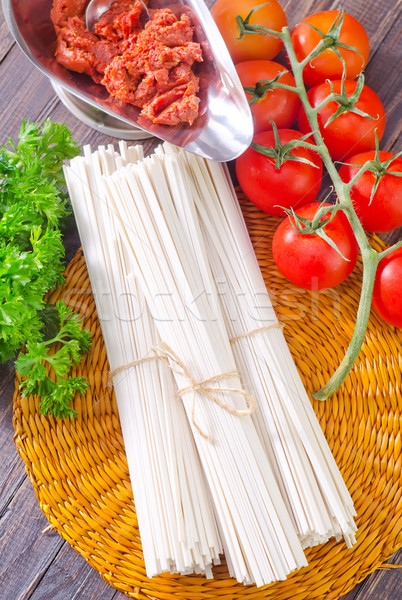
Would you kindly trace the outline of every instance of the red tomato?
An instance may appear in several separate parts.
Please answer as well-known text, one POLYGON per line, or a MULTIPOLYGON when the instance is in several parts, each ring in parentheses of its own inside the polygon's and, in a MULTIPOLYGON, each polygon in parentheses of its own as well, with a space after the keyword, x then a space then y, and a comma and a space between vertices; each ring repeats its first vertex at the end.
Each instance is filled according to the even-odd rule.
MULTIPOLYGON (((371 202, 370 201, 372 191, 376 178, 373 172, 367 170, 353 186, 350 193, 356 212, 363 226, 366 231, 385 232, 402 226, 402 177, 395 176, 388 174, 388 171, 402 173, 402 158, 398 157, 390 163, 385 172, 381 172, 378 186, 371 202)), ((375 158, 375 151, 365 152, 348 158, 348 164, 343 164, 338 173, 344 182, 349 182, 359 170, 359 166, 363 166, 366 162, 375 158)), ((379 152, 380 161, 383 162, 395 156, 390 152, 379 152)))
MULTIPOLYGON (((352 80, 365 68, 369 54, 369 40, 364 27, 353 17, 345 12, 339 38, 339 41, 345 44, 356 48, 358 52, 339 47, 338 50, 346 62, 346 78, 352 80)), ((292 31, 291 37, 297 60, 302 61, 311 52, 322 39, 322 36, 307 24, 312 25, 326 34, 340 13, 335 10, 320 12, 309 16, 302 20, 292 31)), ((343 74, 343 63, 332 49, 328 48, 307 64, 303 71, 303 77, 307 86, 314 86, 328 79, 341 79, 343 74)))
MULTIPOLYGON (((211 13, 227 46, 232 59, 235 63, 247 60, 265 59, 270 60, 278 54, 282 46, 282 41, 277 37, 263 35, 247 34, 241 39, 237 39, 239 35, 239 28, 235 17, 239 15, 245 20, 251 10, 263 4, 260 0, 218 0, 211 9, 211 13)), ((257 24, 276 31, 281 31, 287 23, 286 16, 280 4, 275 0, 269 0, 250 17, 250 24, 257 24)))
MULTIPOLYGON (((255 150, 251 146, 236 161, 236 172, 239 184, 248 199, 265 212, 275 215, 284 215, 283 207, 287 208, 300 206, 314 200, 318 194, 322 178, 322 162, 318 153, 300 147, 293 150, 289 154, 305 158, 314 163, 317 167, 288 159, 284 161, 279 169, 275 169, 275 158, 268 157, 255 150)), ((275 140, 273 131, 266 131, 256 135, 252 141, 267 148, 275 148, 275 140)), ((280 143, 285 145, 288 141, 302 137, 300 132, 288 129, 278 130, 280 143)))
POLYGON ((373 307, 382 319, 394 327, 402 328, 402 247, 395 250, 383 258, 379 263, 376 275, 373 294, 373 307))
MULTIPOLYGON (((317 114, 318 122, 321 134, 332 158, 336 160, 346 159, 352 155, 370 150, 375 147, 375 131, 377 131, 378 141, 382 139, 385 127, 385 113, 383 105, 377 95, 368 86, 364 85, 360 97, 354 106, 374 118, 369 118, 356 114, 349 110, 340 115, 325 128, 328 119, 339 109, 339 104, 334 101, 329 102, 317 114)), ((314 87, 307 93, 311 105, 315 108, 332 92, 329 82, 325 82, 314 87)), ((299 128, 304 134, 311 130, 304 108, 300 108, 298 122, 299 128)), ((350 98, 356 89, 357 82, 345 80, 346 97, 350 98)), ((341 80, 332 81, 335 93, 341 94, 341 80)))
MULTIPOLYGON (((266 130, 273 129, 269 119, 273 119, 278 129, 290 127, 296 119, 300 108, 300 101, 297 94, 285 89, 276 88, 265 92, 258 101, 252 104, 251 109, 254 116, 254 129, 255 133, 266 130)), ((275 62, 264 60, 257 60, 255 61, 247 61, 236 64, 236 69, 243 87, 255 87, 257 82, 261 80, 273 80, 279 73, 283 73, 278 81, 289 86, 295 86, 295 81, 293 75, 283 66, 275 62)), ((251 100, 252 94, 246 93, 248 100, 251 100)))
MULTIPOLYGON (((276 264, 281 273, 294 284, 306 289, 317 290, 334 287, 346 279, 352 271, 356 263, 358 252, 358 246, 353 231, 345 214, 339 211, 332 220, 324 227, 325 232, 335 243, 346 260, 322 238, 316 235, 304 235, 295 231, 289 217, 285 218, 275 232, 273 240, 273 256, 276 264)), ((297 211, 297 215, 312 220, 319 206, 319 202, 303 206, 297 211)), ((329 203, 323 206, 331 206, 329 203)))

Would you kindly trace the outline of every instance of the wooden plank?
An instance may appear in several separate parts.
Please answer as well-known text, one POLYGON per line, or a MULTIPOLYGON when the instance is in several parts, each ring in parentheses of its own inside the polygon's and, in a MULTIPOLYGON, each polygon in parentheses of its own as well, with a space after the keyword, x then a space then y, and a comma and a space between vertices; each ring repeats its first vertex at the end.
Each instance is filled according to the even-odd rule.
MULTIPOLYGON (((0 366, 0 398, 6 393, 8 392, 8 389, 14 378, 14 369, 13 362, 10 360, 0 366)), ((4 407, 0 403, 0 426, 1 424, 2 415, 4 407)))
MULTIPOLYGON (((38 584, 32 595, 28 596, 30 600, 123 600, 127 600, 127 596, 117 591, 101 578, 98 572, 91 568, 80 555, 76 552, 65 542, 38 584)), ((56 533, 50 533, 46 535, 56 536, 56 533)))
POLYGON ((11 49, 16 44, 11 33, 8 28, 1 6, 0 7, 0 64, 11 49))
POLYGON ((17 46, 13 46, 1 65, 3 74, 0 101, 0 130, 3 144, 7 136, 15 140, 20 130, 22 118, 33 121, 39 112, 39 107, 46 107, 54 97, 50 86, 46 77, 40 74, 32 65, 17 46), (5 72, 12 73, 18 73, 18 81, 13 77, 6 77, 5 72))
MULTIPOLYGON (((384 36, 381 46, 372 57, 368 65, 366 72, 366 84, 375 91, 380 98, 384 106, 386 115, 386 128, 380 147, 389 151, 397 152, 400 148, 402 121, 402 115, 401 111, 402 101, 402 76, 401 69, 396 67, 401 61, 400 40, 401 23, 399 19, 395 19, 390 28, 384 36)), ((397 5, 401 5, 400 1, 397 5)))
MULTIPOLYGON (((389 569, 383 568, 378 570, 359 584, 350 592, 342 597, 340 600, 380 600, 400 600, 402 595, 402 568, 398 569, 389 569)), ((402 549, 389 560, 387 564, 402 565, 402 549)))
POLYGON ((20 459, 12 441, 13 437, 12 414, 12 400, 14 388, 14 369, 10 360, 4 365, 0 365, 0 454, 1 458, 0 465, 0 518, 1 518, 12 499, 21 485, 25 478, 25 470, 23 462, 20 459))
POLYGON ((9 600, 28 598, 39 583, 51 562, 63 544, 63 540, 57 535, 50 536, 42 533, 48 522, 40 509, 31 484, 26 478, 0 519, 0 553, 1 557, 0 570, 0 581, 1 597, 9 600))

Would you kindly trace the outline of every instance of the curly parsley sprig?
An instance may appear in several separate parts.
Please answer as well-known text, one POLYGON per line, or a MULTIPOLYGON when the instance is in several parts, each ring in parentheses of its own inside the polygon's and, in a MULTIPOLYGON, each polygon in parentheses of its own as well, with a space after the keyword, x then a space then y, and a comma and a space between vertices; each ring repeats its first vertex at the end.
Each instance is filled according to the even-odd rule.
POLYGON ((20 387, 24 396, 35 394, 40 397, 40 412, 62 418, 76 416, 76 411, 70 407, 70 403, 76 392, 82 393, 87 389, 88 383, 83 377, 67 377, 72 365, 80 363, 81 355, 89 350, 91 343, 91 336, 89 330, 82 329, 80 317, 62 301, 59 301, 56 306, 59 319, 59 331, 54 337, 47 340, 28 343, 26 352, 20 354, 16 362, 16 368, 23 377, 20 387))
POLYGON ((63 161, 79 154, 78 146, 71 138, 71 133, 65 125, 46 120, 43 125, 23 121, 17 144, 10 140, 0 148, 0 363, 14 357, 22 345, 28 350, 17 359, 16 365, 24 379, 22 384, 25 394, 35 393, 41 396, 41 412, 62 417, 75 413, 68 407, 75 393, 84 391, 86 387, 85 381, 80 378, 69 378, 68 373, 71 367, 89 347, 89 333, 81 330, 80 319, 61 301, 57 306, 57 324, 60 332, 55 333, 54 310, 49 309, 45 297, 48 292, 63 281, 64 259, 61 225, 69 213, 64 187, 63 161), (47 369, 51 367, 53 378, 47 376, 47 369), (49 330, 53 336, 49 338, 49 330))

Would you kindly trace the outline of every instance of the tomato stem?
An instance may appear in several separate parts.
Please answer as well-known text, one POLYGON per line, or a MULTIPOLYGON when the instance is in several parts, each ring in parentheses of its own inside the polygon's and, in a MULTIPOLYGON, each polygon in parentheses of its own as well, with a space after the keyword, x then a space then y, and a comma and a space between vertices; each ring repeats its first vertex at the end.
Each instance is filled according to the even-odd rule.
POLYGON ((334 92, 328 95, 322 102, 315 107, 311 107, 313 112, 314 111, 317 115, 319 113, 321 109, 331 102, 336 101, 337 99, 337 94, 334 92))
POLYGON ((324 40, 321 40, 312 51, 309 55, 308 55, 301 61, 300 62, 296 59, 301 69, 302 71, 306 65, 307 66, 310 61, 314 58, 320 54, 326 49, 326 44, 325 46, 324 40))
POLYGON ((317 144, 313 144, 304 140, 300 139, 296 140, 294 145, 298 147, 302 147, 316 152, 320 150, 321 146, 317 144))
POLYGON ((321 206, 317 211, 312 221, 312 229, 317 228, 322 218, 330 212, 334 215, 339 210, 345 211, 343 212, 348 212, 349 208, 346 204, 337 203, 330 208, 327 206, 321 206))
POLYGON ((357 173, 356 173, 350 181, 346 184, 346 188, 349 190, 355 185, 358 180, 366 171, 371 170, 371 167, 374 162, 375 161, 368 161, 362 166, 361 166, 357 173))
POLYGON ((353 366, 359 354, 364 341, 369 318, 374 285, 375 275, 380 258, 380 256, 374 249, 370 248, 370 251, 363 252, 363 264, 364 262, 362 288, 354 332, 348 348, 338 368, 329 380, 320 390, 313 392, 313 398, 320 400, 325 400, 332 396, 347 377, 353 366))
MULTIPOLYGON (((284 162, 288 161, 288 160, 307 164, 315 168, 320 168, 314 163, 306 158, 290 154, 295 147, 303 145, 304 141, 304 138, 309 137, 309 133, 296 140, 291 140, 284 144, 281 143, 277 127, 274 121, 270 119, 275 140, 275 148, 266 148, 265 146, 252 142, 251 147, 256 151, 264 155, 275 159, 275 169, 279 170, 284 162)), ((316 150, 316 145, 308 144, 311 149, 316 150)))
POLYGON ((330 28, 326 33, 322 31, 307 21, 305 25, 312 29, 321 36, 321 40, 311 52, 300 64, 303 69, 311 60, 312 60, 321 54, 324 50, 331 49, 337 55, 343 66, 343 73, 346 78, 346 64, 344 58, 338 49, 341 48, 358 53, 361 57, 364 63, 363 57, 357 48, 344 43, 339 40, 339 38, 345 15, 345 11, 340 10, 330 28))
POLYGON ((383 258, 392 252, 402 247, 402 239, 391 246, 387 248, 380 253, 379 254, 381 260, 383 258))
MULTIPOLYGON (((362 255, 363 265, 363 275, 362 288, 354 332, 348 348, 343 359, 335 372, 326 384, 319 390, 313 393, 313 397, 320 400, 325 400, 334 394, 350 372, 356 360, 364 341, 370 312, 375 276, 378 264, 381 258, 391 250, 386 250, 382 253, 377 253, 371 246, 360 221, 355 211, 350 195, 351 184, 347 184, 342 181, 321 135, 317 116, 318 110, 326 103, 330 101, 328 99, 317 108, 311 107, 303 79, 303 68, 310 60, 316 56, 319 49, 324 49, 323 39, 316 47, 302 62, 298 62, 291 40, 289 30, 286 26, 282 31, 282 38, 295 79, 297 92, 309 121, 316 144, 315 149, 320 155, 333 183, 337 198, 337 203, 345 213, 353 230, 362 255)), ((402 241, 392 246, 392 249, 402 246, 402 241)), ((360 175, 368 168, 364 166, 360 170, 360 175)), ((335 99, 336 94, 331 94, 331 101, 335 99)), ((306 146, 307 142, 303 142, 299 145, 306 146)))
POLYGON ((298 88, 294 86, 286 84, 284 84, 278 81, 274 81, 270 87, 270 89, 274 89, 278 88, 286 90, 293 92, 298 93, 298 88))
POLYGON ((257 24, 250 24, 250 19, 253 14, 266 4, 262 4, 252 9, 245 19, 239 15, 235 17, 238 27, 238 35, 237 39, 242 39, 246 35, 267 35, 280 38, 281 40, 283 34, 279 31, 273 30, 257 24))

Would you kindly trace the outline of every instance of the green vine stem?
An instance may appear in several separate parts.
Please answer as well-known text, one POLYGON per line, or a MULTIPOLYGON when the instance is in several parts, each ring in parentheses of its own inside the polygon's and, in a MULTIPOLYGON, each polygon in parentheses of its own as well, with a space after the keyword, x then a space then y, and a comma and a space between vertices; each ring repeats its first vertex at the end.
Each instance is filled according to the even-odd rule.
POLYGON ((399 241, 384 250, 379 254, 381 260, 383 258, 392 252, 400 248, 402 248, 402 240, 399 240, 399 241))
POLYGON ((354 332, 348 348, 343 359, 335 372, 323 387, 312 394, 315 399, 325 400, 332 396, 346 378, 353 366, 361 349, 364 340, 369 318, 375 275, 380 258, 377 252, 371 247, 365 232, 357 215, 350 197, 350 187, 342 181, 325 145, 319 127, 317 117, 317 111, 311 107, 304 84, 302 75, 303 69, 296 57, 291 41, 289 29, 285 27, 282 32, 284 45, 287 52, 303 107, 309 120, 320 155, 330 176, 340 203, 346 207, 345 213, 352 227, 361 252, 363 263, 363 274, 362 289, 354 332))
MULTIPOLYGON (((316 144, 314 148, 320 155, 332 181, 337 197, 337 202, 345 213, 353 229, 362 256, 363 268, 362 288, 354 331, 348 348, 343 359, 335 372, 323 387, 313 393, 314 399, 325 400, 332 396, 347 377, 357 358, 365 338, 370 312, 375 276, 378 264, 383 257, 402 245, 402 240, 380 253, 376 252, 371 246, 365 232, 357 215, 350 197, 350 189, 355 180, 347 184, 342 181, 322 137, 318 124, 317 113, 322 106, 314 108, 310 104, 302 75, 305 65, 325 48, 325 40, 321 40, 312 53, 300 62, 297 59, 291 40, 289 29, 285 26, 280 33, 257 25, 250 25, 244 21, 241 35, 251 34, 272 35, 282 39, 295 79, 296 87, 292 89, 298 94, 309 121, 316 144)), ((272 87, 282 87, 281 83, 277 80, 272 87)), ((309 146, 308 142, 301 142, 300 145, 309 146)), ((366 165, 361 169, 361 173, 367 169, 366 165)))

